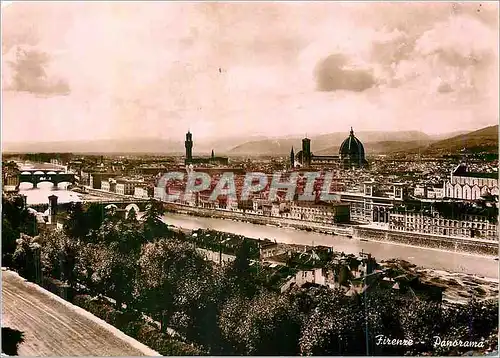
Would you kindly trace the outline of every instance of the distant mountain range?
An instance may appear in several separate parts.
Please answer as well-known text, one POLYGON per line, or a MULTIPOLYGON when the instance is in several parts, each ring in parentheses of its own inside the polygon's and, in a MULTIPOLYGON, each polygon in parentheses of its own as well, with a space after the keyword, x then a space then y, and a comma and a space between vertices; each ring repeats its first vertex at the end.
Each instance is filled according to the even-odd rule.
POLYGON ((499 127, 498 125, 494 125, 464 134, 455 136, 432 143, 424 149, 424 153, 434 153, 445 152, 454 153, 459 152, 464 149, 470 152, 487 152, 498 153, 498 145, 499 127))
MULTIPOLYGON (((451 152, 450 154, 458 152, 464 147, 471 147, 471 150, 498 151, 498 125, 471 132, 459 131, 438 135, 428 135, 419 131, 408 131, 380 132, 376 131, 355 133, 356 137, 364 144, 366 155, 375 154, 385 154, 403 152, 415 153, 419 151, 423 153, 451 152)), ((229 153, 243 155, 288 155, 293 145, 295 152, 301 150, 301 138, 289 138, 281 139, 267 139, 255 141, 249 141, 233 148, 229 153)), ((341 143, 347 138, 348 134, 342 133, 333 133, 311 137, 311 151, 317 155, 329 155, 338 154, 341 143)))
MULTIPOLYGON (((185 150, 183 140, 165 140, 157 138, 133 138, 129 139, 109 139, 81 141, 34 142, 3 143, 3 151, 13 153, 40 152, 95 153, 141 153, 162 154, 166 153, 173 154, 184 154, 185 150)), ((211 153, 212 149, 218 154, 226 153, 232 148, 242 142, 248 140, 248 137, 236 137, 224 139, 212 140, 196 140, 195 136, 193 151, 194 155, 205 155, 211 153)), ((265 138, 261 136, 252 136, 251 139, 258 140, 265 138)))
MULTIPOLYGON (((470 132, 456 132, 440 135, 431 136, 419 131, 396 131, 392 132, 372 131, 354 133, 364 145, 367 155, 374 154, 405 152, 439 153, 444 152, 452 154, 460 152, 464 148, 473 151, 483 151, 498 152, 498 125, 470 132)), ((142 153, 161 154, 165 153, 184 154, 184 142, 180 140, 176 141, 153 138, 135 138, 135 139, 44 142, 3 143, 3 152, 61 152, 84 153, 142 153)), ((270 138, 263 136, 239 137, 232 137, 214 140, 197 140, 195 135, 193 151, 194 155, 206 155, 213 149, 216 154, 235 155, 288 155, 292 147, 298 152, 301 148, 302 137, 284 137, 270 138)), ((347 132, 337 132, 310 137, 312 153, 319 155, 337 154, 342 141, 349 137, 347 132)))

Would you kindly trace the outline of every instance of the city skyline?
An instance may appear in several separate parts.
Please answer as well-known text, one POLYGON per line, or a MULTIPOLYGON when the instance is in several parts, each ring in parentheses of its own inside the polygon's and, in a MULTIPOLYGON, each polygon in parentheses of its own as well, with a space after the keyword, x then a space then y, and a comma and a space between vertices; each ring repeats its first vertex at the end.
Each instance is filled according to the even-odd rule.
POLYGON ((138 137, 179 138, 189 129, 201 140, 215 138, 249 135, 275 136, 346 132, 352 126, 357 132, 374 131, 418 130, 430 134, 472 130, 498 123, 498 4, 485 2, 461 4, 443 3, 410 4, 312 3, 14 3, 2 9, 2 55, 3 142, 114 139, 138 137))

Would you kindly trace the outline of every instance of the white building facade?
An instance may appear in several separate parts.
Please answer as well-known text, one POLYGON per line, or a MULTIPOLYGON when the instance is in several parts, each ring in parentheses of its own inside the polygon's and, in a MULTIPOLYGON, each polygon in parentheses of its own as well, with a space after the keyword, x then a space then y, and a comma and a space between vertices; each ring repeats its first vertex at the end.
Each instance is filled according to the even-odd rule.
POLYGON ((499 192, 498 187, 498 172, 490 173, 470 172, 464 164, 459 164, 452 173, 449 180, 445 181, 443 188, 445 198, 459 199, 464 200, 476 200, 487 194, 498 195, 499 192))

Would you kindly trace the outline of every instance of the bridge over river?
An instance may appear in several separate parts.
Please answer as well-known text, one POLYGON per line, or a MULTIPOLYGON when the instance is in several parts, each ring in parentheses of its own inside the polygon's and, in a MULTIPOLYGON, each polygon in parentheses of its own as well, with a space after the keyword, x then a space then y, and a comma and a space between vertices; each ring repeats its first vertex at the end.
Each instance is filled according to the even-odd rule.
POLYGON ((66 172, 64 168, 55 167, 42 169, 38 167, 33 167, 31 168, 23 168, 19 170, 18 179, 18 186, 23 183, 31 183, 35 189, 37 188, 39 183, 45 182, 52 183, 55 188, 61 183, 68 183, 75 184, 76 180, 75 174, 66 172))

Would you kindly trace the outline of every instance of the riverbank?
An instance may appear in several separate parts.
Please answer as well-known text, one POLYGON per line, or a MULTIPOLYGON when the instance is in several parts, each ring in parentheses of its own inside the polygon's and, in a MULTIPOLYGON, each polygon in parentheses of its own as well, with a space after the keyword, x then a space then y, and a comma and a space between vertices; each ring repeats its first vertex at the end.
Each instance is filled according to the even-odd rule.
POLYGON ((480 277, 474 275, 462 273, 454 273, 441 270, 422 268, 400 260, 388 260, 391 266, 396 267, 401 271, 407 274, 418 276, 421 282, 443 288, 443 300, 447 302, 456 303, 466 303, 469 299, 474 298, 480 301, 498 299, 499 290, 499 279, 480 277))
POLYGON ((355 226, 344 224, 330 225, 284 218, 264 216, 239 212, 221 210, 207 209, 169 203, 165 205, 168 212, 183 214, 193 216, 228 220, 244 222, 259 225, 271 226, 288 229, 292 229, 346 237, 353 237, 363 241, 376 242, 403 245, 410 247, 416 247, 472 255, 492 259, 498 257, 498 242, 493 242, 485 240, 451 237, 427 234, 419 234, 407 232, 398 232, 380 228, 370 227, 366 225, 360 226, 355 226))
POLYGON ((163 218, 167 224, 189 230, 206 229, 236 234, 255 239, 268 239, 279 243, 306 246, 323 246, 331 248, 336 251, 357 255, 361 252, 372 254, 378 261, 394 259, 406 260, 422 268, 440 270, 450 272, 475 275, 481 277, 490 277, 498 280, 498 262, 491 257, 479 256, 465 253, 418 247, 414 247, 407 245, 357 239, 344 236, 325 234, 313 231, 307 231, 269 225, 258 225, 240 220, 206 217, 174 213, 166 213, 163 218))
POLYGON ((243 212, 209 209, 188 206, 186 205, 168 203, 165 206, 168 212, 177 213, 201 217, 224 219, 245 222, 260 225, 264 225, 308 231, 312 231, 334 235, 351 236, 353 232, 351 227, 347 224, 329 225, 306 221, 297 220, 293 219, 281 218, 252 214, 243 212))

